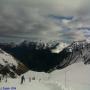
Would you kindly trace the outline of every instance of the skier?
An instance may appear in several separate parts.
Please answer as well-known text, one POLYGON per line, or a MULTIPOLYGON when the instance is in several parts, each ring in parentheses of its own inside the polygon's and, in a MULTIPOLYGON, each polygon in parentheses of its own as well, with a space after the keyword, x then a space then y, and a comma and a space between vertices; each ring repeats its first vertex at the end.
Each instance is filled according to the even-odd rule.
POLYGON ((21 78, 21 83, 22 85, 24 81, 25 83, 25 79, 24 74, 21 78))

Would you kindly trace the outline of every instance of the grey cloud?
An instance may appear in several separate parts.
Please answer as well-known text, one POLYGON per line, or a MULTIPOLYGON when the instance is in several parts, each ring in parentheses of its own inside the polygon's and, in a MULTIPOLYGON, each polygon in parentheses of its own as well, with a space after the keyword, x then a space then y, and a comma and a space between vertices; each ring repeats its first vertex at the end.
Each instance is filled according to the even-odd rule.
POLYGON ((3 37, 8 36, 6 37, 12 36, 10 37, 27 38, 34 39, 51 40, 49 39, 58 40, 64 40, 69 39, 74 40, 78 39, 76 40, 84 39, 85 37, 84 33, 76 29, 78 26, 83 25, 89 25, 90 20, 88 20, 89 16, 89 11, 90 7, 88 3, 90 2, 89 0, 80 0, 74 1, 76 0, 69 0, 67 3, 66 0, 6 0, 0 0, 0 35, 3 37), (72 16, 76 19, 72 20, 65 20, 59 21, 52 18, 52 19, 47 16, 53 14, 51 15, 62 16, 72 16), (68 30, 69 29, 71 30, 68 30))

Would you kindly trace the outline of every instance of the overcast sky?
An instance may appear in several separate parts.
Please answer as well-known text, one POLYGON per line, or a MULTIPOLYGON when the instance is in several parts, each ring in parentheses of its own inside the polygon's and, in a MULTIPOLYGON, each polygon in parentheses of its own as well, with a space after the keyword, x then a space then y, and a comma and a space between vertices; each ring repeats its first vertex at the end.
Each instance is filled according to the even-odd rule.
POLYGON ((0 0, 0 41, 2 42, 19 41, 17 42, 24 40, 24 39, 31 40, 40 40, 45 41, 56 40, 60 40, 66 42, 72 42, 73 40, 77 40, 90 39, 90 4, 90 0, 0 0))

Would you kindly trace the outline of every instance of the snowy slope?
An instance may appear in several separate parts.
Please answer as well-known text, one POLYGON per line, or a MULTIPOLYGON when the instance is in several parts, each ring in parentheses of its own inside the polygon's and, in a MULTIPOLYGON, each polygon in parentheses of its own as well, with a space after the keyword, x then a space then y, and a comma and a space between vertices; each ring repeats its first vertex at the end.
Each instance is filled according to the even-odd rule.
POLYGON ((56 70, 50 74, 50 80, 56 81, 61 83, 67 87, 70 87, 71 89, 72 90, 90 90, 90 65, 85 65, 82 63, 74 63, 76 64, 72 64, 72 65, 67 67, 67 68, 60 70, 56 70))
POLYGON ((57 60, 60 60, 59 64, 55 67, 58 69, 61 69, 66 67, 72 64, 79 62, 83 62, 85 64, 90 64, 90 43, 88 43, 88 42, 84 40, 85 41, 76 41, 74 42, 70 45, 62 50, 58 55, 57 60))
POLYGON ((37 72, 30 71, 24 74, 25 78, 26 76, 27 81, 29 77, 33 77, 33 75, 38 82, 40 78, 41 79, 40 82, 46 84, 44 85, 51 87, 52 85, 52 89, 50 90, 60 90, 61 87, 64 87, 68 89, 66 90, 90 90, 90 65, 86 65, 81 62, 80 63, 76 63, 69 66, 61 70, 55 70, 55 71, 51 73, 37 72))
MULTIPOLYGON (((2 90, 3 86, 4 88, 13 88, 11 87, 17 88, 13 90, 69 90, 67 89, 62 86, 57 84, 44 82, 40 82, 36 80, 31 82, 25 81, 25 83, 21 85, 20 82, 20 80, 18 79, 12 79, 14 80, 10 79, 9 78, 8 83, 3 83, 5 82, 0 83, 0 90, 2 90)), ((10 90, 11 90, 12 89, 10 89, 10 90)))
POLYGON ((48 74, 44 73, 34 72, 30 71, 24 74, 25 77, 25 81, 22 85, 21 82, 21 76, 15 79, 8 78, 7 82, 6 84, 3 80, 0 84, 0 88, 2 90, 1 88, 4 88, 2 87, 7 88, 5 87, 12 88, 13 87, 17 89, 15 90, 69 90, 67 89, 62 85, 61 84, 54 81, 52 82, 53 81, 49 81, 49 79, 47 77, 48 74), (31 82, 29 82, 29 75, 31 77, 35 76, 35 80, 31 80, 31 82), (38 79, 42 78, 41 79, 41 80, 38 79))
POLYGON ((3 66, 7 65, 7 64, 16 66, 16 68, 18 64, 17 63, 14 57, 11 56, 11 55, 0 49, 0 65, 4 65, 3 66))
POLYGON ((2 77, 3 75, 3 79, 6 75, 7 76, 14 78, 17 76, 16 72, 15 71, 17 68, 18 64, 15 58, 1 49, 0 50, 0 73, 2 77))
POLYGON ((25 81, 22 85, 20 84, 21 80, 21 76, 16 79, 9 79, 8 77, 8 83, 2 82, 1 84, 0 82, 0 86, 8 87, 12 87, 12 86, 16 87, 16 90, 26 90, 27 87, 27 90, 90 90, 90 67, 89 65, 85 65, 82 63, 75 63, 77 64, 72 64, 72 65, 67 67, 67 68, 60 70, 55 70, 54 72, 50 73, 39 72, 29 71, 27 73, 23 74, 25 77, 25 81), (29 82, 29 77, 35 77, 35 80, 31 80, 31 82, 29 82))
MULTIPOLYGON (((59 85, 63 87, 65 86, 65 87, 69 89, 67 90, 90 90, 90 65, 86 65, 81 62, 80 63, 76 63, 71 65, 64 69, 60 70, 56 70, 53 72, 48 74, 48 73, 41 72, 40 74, 40 72, 36 72, 30 71, 25 74, 24 74, 26 78, 32 77, 35 76, 36 80, 42 79, 41 80, 41 82, 48 86, 48 85, 52 86, 52 85, 54 86, 52 90, 55 90, 54 87, 58 87, 59 85)), ((55 89, 58 90, 60 89, 55 89)))
MULTIPOLYGON (((48 80, 49 74, 47 73, 41 72, 29 71, 24 74, 22 74, 26 77, 25 78, 29 79, 27 78, 32 77, 30 78, 35 77, 38 81, 39 79, 44 80, 48 80)), ((21 75, 21 76, 22 76, 23 75, 21 75)))

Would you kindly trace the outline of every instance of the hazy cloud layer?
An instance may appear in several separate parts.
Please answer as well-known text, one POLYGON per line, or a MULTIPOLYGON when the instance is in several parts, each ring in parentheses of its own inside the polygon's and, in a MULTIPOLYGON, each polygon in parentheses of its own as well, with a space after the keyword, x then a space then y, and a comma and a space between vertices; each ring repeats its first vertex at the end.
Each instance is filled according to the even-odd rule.
POLYGON ((0 41, 5 39, 8 38, 7 40, 6 41, 10 38, 12 38, 12 42, 14 40, 20 41, 19 40, 25 39, 32 40, 45 40, 43 41, 55 40, 70 41, 68 42, 75 40, 89 39, 89 33, 88 35, 90 28, 89 30, 90 24, 90 4, 89 6, 90 0, 68 0, 68 2, 65 0, 0 0, 0 38, 1 36, 0 41))

